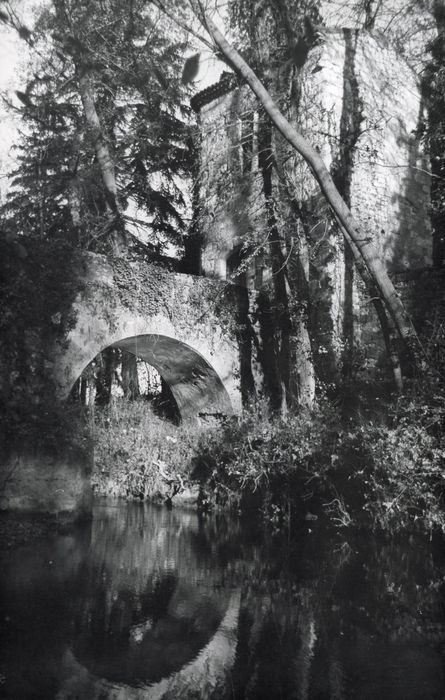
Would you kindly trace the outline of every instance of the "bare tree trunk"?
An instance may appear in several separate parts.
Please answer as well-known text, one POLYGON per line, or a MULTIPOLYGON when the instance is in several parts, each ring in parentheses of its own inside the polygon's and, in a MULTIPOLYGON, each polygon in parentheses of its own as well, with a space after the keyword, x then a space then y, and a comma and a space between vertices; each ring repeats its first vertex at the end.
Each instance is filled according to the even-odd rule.
POLYGON ((137 360, 136 356, 133 354, 122 350, 122 386, 125 398, 132 400, 134 400, 140 397, 140 391, 138 375, 137 360))
POLYGON ((84 69, 79 80, 80 93, 85 115, 85 119, 93 139, 97 158, 101 171, 102 178, 105 189, 108 206, 113 213, 118 214, 117 197, 117 188, 115 175, 114 164, 96 109, 91 78, 84 69))
POLYGON ((70 178, 68 185, 68 203, 70 211, 73 228, 72 229, 72 241, 74 245, 79 245, 82 241, 82 237, 81 232, 82 228, 81 207, 81 199, 79 189, 79 184, 77 176, 73 174, 70 178))
POLYGON ((283 115, 259 79, 236 50, 230 45, 214 23, 206 14, 199 0, 189 0, 193 10, 227 61, 247 83, 259 100, 274 125, 290 145, 304 158, 316 180, 347 240, 362 259, 382 299, 400 337, 415 357, 420 348, 415 330, 409 317, 368 235, 355 220, 336 187, 331 175, 319 153, 302 137, 283 115))
POLYGON ((81 138, 80 133, 77 133, 74 140, 72 157, 70 158, 69 167, 68 196, 68 202, 73 228, 73 242, 77 244, 81 244, 81 228, 82 224, 81 205, 80 187, 77 173, 80 155, 79 157, 81 138))
MULTIPOLYGON (((387 354, 390 364, 396 389, 400 394, 403 389, 403 381, 401 369, 400 358, 397 349, 397 338, 394 326, 387 315, 384 304, 357 248, 350 242, 345 241, 345 244, 349 249, 360 276, 365 285, 368 295, 374 306, 379 320, 387 354)), ((275 158, 274 166, 281 183, 283 186, 289 203, 294 210, 296 215, 305 227, 304 217, 298 204, 291 193, 288 180, 283 170, 275 158)))
POLYGON ((271 127, 266 126, 259 135, 258 153, 259 157, 259 167, 262 177, 267 219, 269 246, 276 310, 277 331, 279 335, 279 370, 287 406, 291 407, 293 403, 308 406, 312 404, 315 394, 315 384, 312 380, 313 370, 309 336, 307 329, 307 320, 300 311, 297 318, 293 308, 298 301, 290 284, 286 261, 283 254, 282 241, 274 208, 272 188, 272 172, 274 161, 272 149, 272 136, 271 127))
POLYGON ((356 264, 359 273, 365 285, 370 298, 374 306, 380 325, 385 345, 393 376, 394 383, 398 392, 402 394, 403 388, 403 380, 400 359, 397 344, 398 346, 394 325, 388 316, 383 302, 374 281, 367 270, 359 253, 350 241, 349 247, 356 264))
MULTIPOLYGON (((432 253, 433 265, 440 268, 445 264, 445 208, 442 206, 432 206, 431 219, 433 234, 433 249, 432 253)), ((431 184, 431 200, 438 203, 442 201, 444 159, 442 150, 439 158, 437 152, 438 142, 435 147, 432 143, 429 150, 435 152, 430 154, 430 165, 432 177, 431 184)), ((445 0, 434 0, 433 5, 433 14, 436 24, 438 38, 445 35, 445 0)), ((437 139, 437 135, 433 138, 433 142, 437 139)))
MULTIPOLYGON (((358 30, 343 29, 345 44, 345 54, 343 70, 343 90, 342 111, 340 119, 340 128, 339 149, 337 157, 331 170, 334 183, 349 208, 351 207, 351 184, 357 143, 360 136, 363 119, 363 107, 356 70, 356 57, 358 37, 358 30)), ((348 381, 352 380, 355 349, 354 316, 354 258, 350 247, 345 239, 344 252, 344 283, 342 372, 344 380, 348 381)))
POLYGON ((87 400, 87 379, 81 375, 80 380, 80 401, 82 406, 86 406, 87 400))
POLYGON ((79 86, 86 122, 94 143, 95 151, 102 177, 107 205, 114 218, 112 230, 112 249, 115 254, 123 254, 126 249, 126 241, 125 232, 117 200, 117 187, 114 163, 96 108, 92 79, 86 69, 80 68, 79 86))
POLYGON ((99 357, 96 375, 96 390, 95 401, 97 405, 106 406, 111 402, 114 374, 116 367, 116 362, 117 358, 115 349, 109 347, 102 351, 99 357))
POLYGON ((297 379, 298 404, 307 408, 311 408, 314 402, 316 381, 313 361, 311 344, 308 329, 307 314, 303 314, 293 321, 295 336, 295 346, 296 350, 295 367, 295 371, 297 379))

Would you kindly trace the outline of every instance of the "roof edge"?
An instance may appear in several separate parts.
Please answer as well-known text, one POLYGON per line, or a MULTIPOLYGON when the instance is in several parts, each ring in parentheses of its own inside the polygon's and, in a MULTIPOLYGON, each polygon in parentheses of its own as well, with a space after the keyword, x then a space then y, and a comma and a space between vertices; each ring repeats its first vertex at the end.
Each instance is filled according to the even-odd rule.
POLYGON ((239 82, 235 73, 224 71, 221 76, 219 81, 209 86, 192 97, 190 103, 193 110, 198 113, 202 107, 210 103, 216 99, 226 94, 239 87, 239 82))

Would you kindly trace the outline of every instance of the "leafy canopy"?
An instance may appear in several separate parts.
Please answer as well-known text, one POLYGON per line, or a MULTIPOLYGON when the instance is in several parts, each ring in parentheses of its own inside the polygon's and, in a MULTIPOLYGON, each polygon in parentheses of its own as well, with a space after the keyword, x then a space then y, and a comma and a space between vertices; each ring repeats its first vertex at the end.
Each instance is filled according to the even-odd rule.
POLYGON ((79 90, 79 81, 87 72, 93 85, 95 105, 103 136, 112 158, 117 183, 118 201, 126 228, 140 235, 150 250, 160 253, 167 242, 179 243, 187 228, 188 200, 185 192, 192 165, 190 130, 189 89, 180 79, 189 39, 152 5, 142 0, 54 0, 36 16, 35 28, 23 39, 32 45, 32 57, 26 84, 11 107, 18 112, 21 123, 21 139, 17 149, 17 167, 11 177, 12 189, 0 214, 3 227, 25 235, 70 238, 75 243, 92 250, 107 252, 108 223, 105 194, 95 151, 95 135, 87 128, 79 90))

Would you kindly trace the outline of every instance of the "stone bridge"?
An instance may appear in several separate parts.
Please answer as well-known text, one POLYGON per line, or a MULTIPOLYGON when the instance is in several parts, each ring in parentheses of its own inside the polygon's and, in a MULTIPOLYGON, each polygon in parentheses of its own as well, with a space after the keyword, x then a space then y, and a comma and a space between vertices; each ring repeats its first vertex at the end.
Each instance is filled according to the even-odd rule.
MULTIPOLYGON (((63 400, 68 397, 74 384, 88 365, 100 352, 109 347, 123 348, 156 368, 170 388, 183 420, 196 420, 200 414, 229 414, 241 410, 243 387, 242 367, 246 365, 244 345, 247 335, 247 291, 227 282, 171 272, 155 264, 132 263, 95 254, 87 254, 67 268, 66 284, 71 296, 54 300, 59 311, 51 316, 52 329, 42 327, 41 336, 47 339, 44 364, 50 390, 63 400)), ((25 444, 23 450, 10 454, 2 468, 7 477, 0 495, 0 509, 29 510, 81 514, 90 510, 89 464, 75 454, 48 454, 25 444)))
POLYGON ((98 353, 109 347, 117 347, 129 351, 155 367, 169 386, 177 403, 182 418, 191 418, 200 413, 235 413, 241 408, 240 364, 243 330, 243 290, 225 282, 171 272, 153 264, 130 263, 119 259, 111 260, 102 255, 90 254, 85 259, 80 277, 80 290, 73 304, 71 328, 67 336, 57 349, 55 363, 55 379, 61 396, 67 396, 77 378, 98 353))

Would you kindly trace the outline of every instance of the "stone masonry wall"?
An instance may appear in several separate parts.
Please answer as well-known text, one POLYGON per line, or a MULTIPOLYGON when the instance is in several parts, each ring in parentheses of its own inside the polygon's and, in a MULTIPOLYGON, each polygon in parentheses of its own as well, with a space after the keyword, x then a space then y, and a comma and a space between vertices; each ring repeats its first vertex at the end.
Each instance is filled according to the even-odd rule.
MULTIPOLYGON (((389 269, 395 270, 427 265, 430 261, 430 227, 428 219, 430 180, 427 155, 423 152, 416 133, 423 110, 416 75, 387 42, 366 32, 362 32, 352 38, 355 45, 355 68, 363 109, 361 133, 357 142, 351 190, 353 211, 375 242, 378 253, 384 257, 389 269)), ((240 126, 244 116, 258 108, 246 87, 216 99, 201 109, 200 128, 202 139, 201 174, 202 230, 204 234, 203 267, 211 271, 211 259, 218 270, 217 252, 226 253, 237 239, 249 233, 258 237, 258 230, 264 229, 262 205, 254 159, 247 175, 241 170, 242 148, 239 144, 240 126), (241 198, 241 186, 247 191, 248 199, 241 198)), ((321 153, 328 167, 332 167, 338 154, 342 110, 349 107, 343 103, 344 87, 345 39, 343 30, 328 33, 322 44, 311 52, 304 70, 297 128, 321 153)), ((318 197, 318 188, 303 160, 296 156, 294 163, 295 192, 300 202, 308 202, 318 197)))
MULTIPOLYGON (((79 515, 89 508, 89 445, 68 399, 70 390, 87 365, 103 350, 111 346, 126 349, 156 368, 169 386, 184 420, 197 420, 201 414, 229 414, 240 410, 245 389, 245 377, 244 344, 249 340, 245 318, 245 290, 219 281, 169 272, 155 264, 139 263, 89 253, 76 260, 76 284, 69 287, 74 296, 63 305, 59 288, 60 311, 56 306, 50 308, 56 313, 36 318, 35 334, 49 339, 39 365, 41 372, 35 380, 31 377, 21 405, 33 410, 33 421, 25 423, 24 438, 9 445, 0 456, 0 509, 35 510, 66 514, 67 518, 79 515), (67 319, 63 333, 50 333, 48 326, 62 323, 62 311, 67 319), (48 414, 49 404, 43 402, 43 388, 51 387, 49 398, 55 412, 48 414)), ((33 359, 25 343, 22 349, 30 369, 33 359)), ((17 413, 12 389, 10 403, 12 413, 17 413)), ((0 370, 5 364, 13 375, 14 365, 2 362, 0 370)))
POLYGON ((255 119, 258 115, 256 102, 248 89, 244 87, 219 97, 202 107, 200 114, 200 135, 202 140, 201 159, 199 175, 201 212, 199 226, 204 235, 204 243, 202 251, 202 269, 205 275, 224 279, 228 278, 227 259, 236 247, 249 241, 256 246, 266 235, 257 155, 254 143, 255 119), (243 135, 252 142, 252 158, 249 164, 242 145, 243 135))
POLYGON ((221 411, 226 402, 231 403, 234 410, 238 410, 241 404, 241 390, 239 334, 242 327, 236 288, 199 277, 171 273, 155 265, 139 264, 92 254, 86 257, 84 273, 85 286, 73 304, 76 320, 63 345, 55 350, 54 373, 60 395, 66 397, 74 383, 91 360, 107 346, 123 347, 143 358, 157 369, 170 387, 181 411, 181 399, 185 402, 183 417, 196 416, 200 410, 221 411))
MULTIPOLYGON (((311 50, 301 76, 298 103, 292 110, 297 128, 320 152, 333 174, 340 160, 342 126, 351 109, 360 107, 358 134, 353 135, 354 151, 349 176, 351 209, 367 234, 374 242, 377 256, 383 258, 390 273, 428 266, 431 260, 431 235, 428 211, 430 186, 428 157, 422 150, 417 130, 424 112, 417 75, 390 39, 393 35, 374 32, 336 29, 333 22, 323 33, 323 41, 311 50), (351 74, 356 87, 355 102, 351 102, 351 74)), ((247 284, 258 289, 267 277, 267 252, 263 250, 267 234, 258 162, 255 154, 258 119, 262 119, 260 110, 248 87, 241 87, 202 105, 200 112, 201 150, 201 229, 203 237, 202 265, 204 274, 227 278, 231 251, 241 245, 259 253, 247 267, 247 284), (253 155, 247 163, 243 137, 250 134, 253 155)), ((306 216, 311 239, 310 281, 313 306, 313 335, 317 337, 316 348, 322 353, 331 353, 334 364, 339 362, 343 347, 346 278, 343 239, 332 225, 331 217, 306 163, 277 137, 276 148, 285 162, 295 199, 306 216)), ((378 322, 374 317, 370 300, 356 278, 353 285, 353 309, 356 341, 367 347, 375 341, 378 322)), ((352 27, 353 2, 341 4, 349 19, 345 23, 352 27)), ((373 363, 381 349, 379 342, 370 350, 373 363)), ((284 206, 281 216, 285 227, 287 214, 284 206)), ((415 12, 410 31, 414 33, 415 12)), ((275 181, 277 200, 281 196, 275 181)), ((421 39, 425 43, 425 33, 420 33, 421 39)))
POLYGON ((329 28, 344 29, 362 29, 370 20, 373 32, 382 36, 397 49, 399 56, 403 57, 411 67, 420 72, 426 59, 425 47, 436 34, 436 27, 432 12, 433 0, 422 2, 418 0, 370 0, 321 0, 320 9, 323 25, 329 28), (368 5, 368 14, 365 10, 368 5))
MULTIPOLYGON (((298 127, 319 151, 332 172, 338 161, 342 112, 351 108, 345 83, 346 60, 353 61, 347 73, 355 75, 361 112, 360 130, 356 137, 350 181, 351 210, 375 245, 377 255, 384 260, 389 273, 430 265, 431 235, 428 211, 430 186, 428 159, 419 142, 417 131, 423 108, 416 75, 385 39, 368 33, 339 30, 327 34, 323 43, 312 51, 304 69, 298 127)), ((326 209, 318 193, 318 188, 302 158, 294 159, 294 176, 296 196, 311 215, 315 244, 318 248, 318 257, 313 264, 320 270, 316 282, 321 288, 322 304, 329 307, 330 324, 322 314, 317 330, 322 350, 330 349, 339 360, 342 349, 342 329, 344 314, 345 269, 342 237, 329 228, 326 209)), ((354 294, 354 309, 356 336, 374 357, 377 351, 368 347, 379 337, 377 320, 370 311, 370 301, 356 282, 354 294)))
MULTIPOLYGON (((366 32, 351 36, 355 49, 355 70, 362 107, 362 124, 356 145, 351 187, 351 204, 353 212, 375 243, 379 255, 383 256, 389 269, 400 269, 427 265, 430 261, 430 225, 428 219, 430 180, 427 155, 422 151, 416 132, 423 109, 416 76, 404 62, 399 60, 391 47, 366 32)), ((308 139, 321 153, 328 167, 332 167, 338 154, 341 112, 349 106, 343 102, 344 91, 345 41, 344 31, 340 31, 328 36, 325 42, 311 53, 305 71, 300 108, 299 128, 308 139)), ((297 158, 295 173, 299 198, 304 202, 317 195, 318 188, 302 160, 297 158)))

